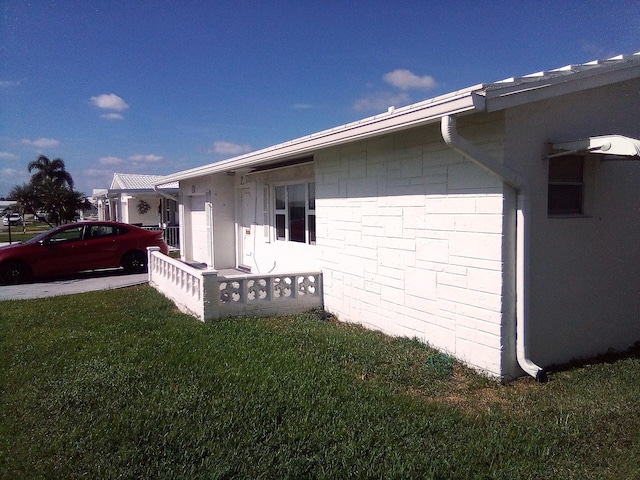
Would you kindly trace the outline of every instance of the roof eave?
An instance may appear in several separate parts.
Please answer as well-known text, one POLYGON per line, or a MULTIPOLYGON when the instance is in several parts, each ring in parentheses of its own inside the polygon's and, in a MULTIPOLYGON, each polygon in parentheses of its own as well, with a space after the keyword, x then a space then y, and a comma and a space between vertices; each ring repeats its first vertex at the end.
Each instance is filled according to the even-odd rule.
POLYGON ((544 79, 544 72, 539 73, 539 78, 535 75, 515 81, 513 85, 497 82, 489 87, 482 93, 486 99, 486 112, 492 112, 506 109, 524 104, 538 101, 625 81, 640 77, 640 63, 638 62, 639 54, 630 55, 627 61, 601 66, 586 64, 589 68, 579 71, 572 71, 568 68, 565 70, 571 74, 564 75, 560 74, 544 79))
POLYGON ((217 173, 253 167, 275 161, 313 153, 321 149, 399 131, 418 126, 436 122, 445 115, 451 115, 481 110, 485 108, 484 96, 476 95, 485 85, 478 85, 460 91, 397 109, 391 107, 387 112, 352 123, 326 130, 226 160, 168 175, 159 180, 155 185, 196 178, 217 173))

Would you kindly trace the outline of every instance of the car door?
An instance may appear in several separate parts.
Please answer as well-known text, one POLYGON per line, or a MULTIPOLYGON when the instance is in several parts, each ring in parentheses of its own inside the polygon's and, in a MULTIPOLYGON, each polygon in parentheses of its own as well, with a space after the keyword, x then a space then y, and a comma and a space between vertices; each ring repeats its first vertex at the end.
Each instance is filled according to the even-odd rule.
POLYGON ((57 230, 49 236, 43 241, 40 259, 40 267, 38 270, 44 275, 56 275, 74 272, 92 268, 85 266, 86 258, 86 243, 84 240, 85 225, 71 225, 71 226, 57 230))
POLYGON ((92 269, 114 267, 119 267, 123 248, 122 243, 121 228, 113 225, 103 224, 91 224, 87 226, 85 234, 85 247, 87 251, 86 255, 91 258, 86 260, 93 265, 92 269))

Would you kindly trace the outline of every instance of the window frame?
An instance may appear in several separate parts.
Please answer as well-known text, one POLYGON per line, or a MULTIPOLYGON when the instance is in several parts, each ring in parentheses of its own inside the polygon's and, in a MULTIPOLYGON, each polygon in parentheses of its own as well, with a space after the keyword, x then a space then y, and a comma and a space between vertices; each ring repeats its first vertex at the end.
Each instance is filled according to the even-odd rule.
POLYGON ((316 245, 316 225, 315 221, 316 217, 315 200, 315 181, 307 180, 301 181, 294 181, 274 183, 270 190, 271 192, 272 204, 270 209, 272 213, 273 240, 277 242, 290 242, 301 243, 312 245, 316 245), (291 239, 291 215, 290 188, 299 186, 304 185, 304 241, 294 240, 291 239), (284 192, 284 198, 281 199, 279 189, 284 192), (282 199, 283 205, 278 206, 282 199), (283 227, 283 236, 280 232, 283 227), (313 222, 313 228, 311 228, 311 222, 313 222))
POLYGON ((573 217, 585 217, 585 183, 586 163, 584 155, 564 155, 554 158, 549 158, 548 163, 547 190, 547 215, 552 218, 573 217), (577 165, 573 166, 569 165, 563 169, 561 163, 565 163, 573 161, 580 164, 580 175, 575 174, 575 169, 577 172, 577 165))

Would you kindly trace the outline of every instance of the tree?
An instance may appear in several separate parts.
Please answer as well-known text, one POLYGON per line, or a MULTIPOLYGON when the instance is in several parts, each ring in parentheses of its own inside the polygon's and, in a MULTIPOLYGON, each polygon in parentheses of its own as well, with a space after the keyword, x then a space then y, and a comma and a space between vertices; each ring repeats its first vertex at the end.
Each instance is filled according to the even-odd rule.
POLYGON ((53 161, 44 155, 40 155, 37 160, 33 161, 28 164, 28 170, 30 174, 34 170, 38 171, 32 175, 31 182, 33 184, 41 184, 50 181, 57 186, 68 186, 72 191, 74 184, 74 182, 70 173, 66 171, 65 164, 63 160, 59 158, 54 159, 53 161))
POLYGON ((29 163, 28 172, 36 171, 32 176, 28 184, 14 187, 10 193, 10 197, 14 198, 18 203, 22 213, 30 213, 37 214, 44 213, 48 215, 48 222, 53 222, 57 225, 65 222, 74 220, 79 209, 87 208, 88 201, 82 193, 73 190, 74 181, 70 173, 66 171, 64 161, 58 157, 52 161, 42 154, 38 159, 29 163))
POLYGON ((16 201, 20 210, 20 213, 24 216, 25 213, 34 213, 37 211, 38 199, 36 198, 34 190, 30 184, 24 184, 21 186, 14 186, 9 193, 9 198, 16 201))

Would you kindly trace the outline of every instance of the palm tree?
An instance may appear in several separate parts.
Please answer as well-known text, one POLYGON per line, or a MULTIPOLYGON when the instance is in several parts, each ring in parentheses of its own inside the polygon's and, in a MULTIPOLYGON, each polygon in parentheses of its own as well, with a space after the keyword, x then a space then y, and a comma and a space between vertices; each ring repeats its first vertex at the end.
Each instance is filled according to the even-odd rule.
POLYGON ((62 186, 67 185, 69 189, 73 189, 74 182, 70 173, 66 171, 64 161, 59 158, 52 160, 43 155, 40 155, 37 160, 33 161, 28 164, 28 170, 31 174, 32 170, 37 170, 32 176, 31 181, 34 184, 43 184, 50 180, 57 186, 62 186))
POLYGON ((21 214, 24 216, 25 213, 34 213, 38 207, 38 200, 31 185, 25 184, 21 186, 15 185, 9 193, 9 197, 17 202, 21 214))

